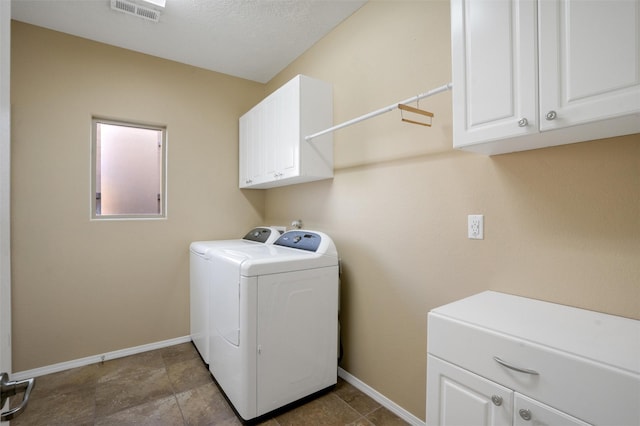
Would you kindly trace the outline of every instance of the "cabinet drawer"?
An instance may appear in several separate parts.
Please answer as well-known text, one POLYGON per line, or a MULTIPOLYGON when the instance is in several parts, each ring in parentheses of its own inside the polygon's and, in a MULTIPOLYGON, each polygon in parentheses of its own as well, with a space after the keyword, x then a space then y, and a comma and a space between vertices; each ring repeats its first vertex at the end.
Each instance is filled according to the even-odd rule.
POLYGON ((638 404, 640 393, 640 377, 636 374, 540 344, 480 327, 431 312, 428 317, 428 349, 429 353, 564 412, 595 425, 640 425, 640 408, 638 404), (506 362, 525 369, 533 370, 539 374, 530 374, 517 371, 499 364, 493 357, 498 357, 506 362))
POLYGON ((516 393, 514 397, 514 426, 527 426, 531 424, 543 426, 550 425, 575 426, 590 426, 590 425, 557 410, 540 403, 539 402, 516 393))

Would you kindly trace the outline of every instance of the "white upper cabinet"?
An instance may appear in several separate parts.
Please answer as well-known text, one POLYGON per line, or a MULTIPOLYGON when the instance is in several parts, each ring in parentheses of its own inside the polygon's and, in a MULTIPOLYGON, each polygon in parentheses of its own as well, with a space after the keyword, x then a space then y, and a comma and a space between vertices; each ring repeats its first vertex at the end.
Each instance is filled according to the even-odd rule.
POLYGON ((535 3, 531 1, 453 0, 451 5, 452 23, 452 53, 454 129, 454 146, 459 147, 474 143, 524 135, 534 133, 537 126, 537 76, 535 3), (518 121, 523 118, 529 121, 528 125, 519 126, 518 121))
POLYGON ((332 89, 330 84, 302 75, 298 75, 266 98, 239 119, 239 184, 240 188, 269 188, 329 178, 333 177, 333 142, 331 134, 316 138, 307 143, 305 136, 331 127, 333 122, 332 97, 332 89))
POLYGON ((454 147, 486 154, 495 154, 518 151, 640 132, 640 2, 636 0, 598 0, 592 1, 570 0, 451 0, 454 133, 454 147))
POLYGON ((551 1, 539 1, 539 21, 541 30, 539 35, 540 93, 540 112, 544 118, 540 123, 541 130, 549 130, 640 112, 640 41, 639 36, 640 2, 633 0, 614 1, 610 0, 590 1, 579 0, 551 1))

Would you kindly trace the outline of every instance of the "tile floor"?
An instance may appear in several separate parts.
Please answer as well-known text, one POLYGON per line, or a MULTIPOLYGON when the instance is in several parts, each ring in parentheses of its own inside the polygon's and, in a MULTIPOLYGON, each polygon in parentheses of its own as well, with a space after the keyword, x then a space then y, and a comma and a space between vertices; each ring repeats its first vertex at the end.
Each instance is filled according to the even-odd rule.
MULTIPOLYGON (((26 411, 20 416, 11 421, 12 426, 33 425, 203 425, 242 425, 213 381, 207 369, 191 343, 186 343, 170 347, 39 377, 26 411)), ((406 425, 403 420, 348 383, 338 378, 338 383, 333 390, 305 404, 266 420, 262 425, 267 426, 302 425, 406 425)), ((22 394, 13 398, 20 400, 22 394)))

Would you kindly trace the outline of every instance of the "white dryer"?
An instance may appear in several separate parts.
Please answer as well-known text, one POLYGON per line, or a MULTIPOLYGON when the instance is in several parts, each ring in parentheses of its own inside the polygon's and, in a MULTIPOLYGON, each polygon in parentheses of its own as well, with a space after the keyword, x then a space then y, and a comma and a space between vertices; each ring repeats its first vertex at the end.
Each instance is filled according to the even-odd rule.
POLYGON ((339 295, 338 256, 334 243, 325 233, 303 230, 285 232, 273 245, 214 249, 210 258, 217 275, 212 288, 210 371, 242 419, 251 420, 336 384, 337 380, 338 301, 339 295))
POLYGON ((273 244, 282 233, 274 227, 256 227, 248 232, 242 239, 207 241, 199 241, 191 243, 190 248, 190 336, 205 363, 209 364, 210 332, 209 328, 210 320, 210 297, 213 278, 213 272, 211 268, 210 255, 211 250, 215 248, 238 248, 257 245, 273 244))

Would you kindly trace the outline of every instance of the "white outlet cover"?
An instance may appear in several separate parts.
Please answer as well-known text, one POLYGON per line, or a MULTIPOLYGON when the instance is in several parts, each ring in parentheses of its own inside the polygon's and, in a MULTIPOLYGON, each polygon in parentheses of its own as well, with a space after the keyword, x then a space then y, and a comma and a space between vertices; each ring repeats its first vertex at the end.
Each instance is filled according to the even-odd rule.
POLYGON ((468 239, 477 239, 481 240, 484 239, 484 215, 468 215, 468 239))

